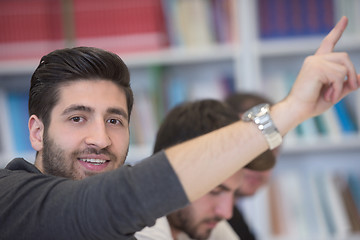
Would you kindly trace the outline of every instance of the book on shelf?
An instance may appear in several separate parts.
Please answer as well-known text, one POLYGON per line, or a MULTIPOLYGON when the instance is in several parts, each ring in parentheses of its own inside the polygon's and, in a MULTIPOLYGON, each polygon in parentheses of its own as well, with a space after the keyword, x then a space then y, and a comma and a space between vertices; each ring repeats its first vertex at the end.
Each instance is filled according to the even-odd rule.
POLYGON ((177 105, 187 100, 187 85, 186 80, 182 77, 178 76, 174 76, 174 77, 165 82, 166 93, 165 96, 167 104, 167 109, 171 109, 177 105))
POLYGON ((156 65, 158 66, 153 66, 149 67, 148 71, 149 73, 149 79, 151 84, 148 85, 148 87, 147 92, 148 90, 151 96, 151 103, 153 106, 156 122, 157 126, 158 126, 164 117, 166 113, 167 109, 167 104, 165 101, 165 96, 164 98, 165 92, 166 91, 165 87, 164 67, 163 66, 156 65))
POLYGON ((61 14, 62 14, 61 1, 57 0, 50 1, 46 0, 35 0, 33 1, 21 0, 15 1, 0 1, 0 27, 1 31, 0 38, 0 60, 9 60, 31 58, 39 58, 50 51, 64 46, 63 35, 63 28, 61 14))
POLYGON ((151 103, 151 97, 146 94, 139 94, 134 104, 133 109, 131 116, 130 127, 130 144, 143 145, 153 142, 155 137, 156 131, 158 125, 153 113, 154 109, 151 103))
POLYGON ((3 153, 10 152, 12 149, 12 139, 13 137, 10 128, 7 126, 10 126, 10 120, 7 113, 8 111, 7 100, 7 96, 5 90, 1 89, 0 90, 0 109, 3 114, 1 114, 0 119, 1 117, 0 132, 1 136, 0 141, 0 152, 3 153))
POLYGON ((212 0, 208 1, 198 0, 189 1, 185 0, 163 0, 162 5, 164 10, 166 26, 169 39, 170 45, 176 47, 184 47, 205 46, 215 44, 220 44, 233 43, 238 41, 238 29, 237 6, 238 2, 235 0, 212 0))
POLYGON ((284 239, 292 239, 295 235, 299 240, 318 239, 351 239, 351 237, 359 233, 359 209, 355 204, 359 204, 350 188, 349 175, 355 183, 359 184, 359 180, 360 172, 353 172, 343 171, 341 172, 325 170, 320 172, 316 171, 305 173, 299 171, 289 170, 283 170, 274 175, 269 184, 253 196, 241 201, 241 207, 245 216, 249 221, 250 226, 255 225, 254 230, 256 235, 261 239, 277 238, 284 239), (262 214, 254 214, 260 209, 262 214))
POLYGON ((350 190, 349 183, 346 178, 347 177, 342 174, 337 174, 335 177, 335 182, 337 189, 341 196, 342 200, 344 204, 345 211, 350 223, 351 231, 351 232, 355 232, 360 233, 360 213, 356 205, 356 201, 350 190))
POLYGON ((314 173, 304 173, 302 179, 302 189, 305 195, 305 203, 307 216, 309 220, 308 229, 308 234, 315 238, 322 239, 329 239, 329 231, 327 223, 324 215, 322 209, 322 203, 320 197, 319 191, 317 188, 316 177, 314 173))
POLYGON ((128 52, 158 50, 168 45, 164 17, 161 0, 138 0, 134 1, 118 0, 99 1, 95 0, 79 0, 67 1, 55 0, 51 1, 45 0, 36 0, 32 1, 22 0, 15 1, 0 1, 0 28, 2 32, 0 39, 0 60, 22 59, 26 58, 37 59, 53 50, 70 46, 88 46, 97 47, 123 54, 128 52))
POLYGON ((323 34, 327 34, 332 28, 334 24, 334 8, 332 0, 293 0, 289 1, 275 0, 260 0, 258 4, 258 13, 259 19, 260 37, 264 39, 277 38, 323 34))
POLYGON ((239 41, 239 27, 238 20, 239 22, 238 13, 238 5, 239 3, 235 0, 212 0, 212 4, 211 8, 212 12, 212 19, 214 30, 213 30, 215 38, 218 43, 234 43, 239 41))
POLYGON ((179 31, 180 41, 184 46, 190 47, 206 45, 211 45, 214 41, 214 37, 211 30, 212 29, 210 17, 210 1, 193 0, 193 1, 180 0, 177 1, 176 14, 176 23, 179 27, 179 31))
MULTIPOLYGON (((352 105, 350 103, 354 100, 349 97, 343 99, 322 114, 318 116, 308 119, 300 124, 292 131, 290 131, 287 137, 290 141, 295 141, 298 139, 304 139, 311 142, 323 137, 333 140, 338 140, 345 135, 356 134, 358 131, 356 116, 352 113, 351 109, 352 105)), ((269 76, 268 76, 265 82, 265 86, 269 93, 269 97, 275 102, 281 101, 288 93, 295 78, 294 74, 285 73, 277 74, 275 73, 269 76)))
POLYGON ((329 205, 329 209, 326 209, 330 212, 334 225, 334 236, 338 238, 343 239, 350 235, 351 229, 350 220, 347 215, 345 205, 341 196, 340 190, 338 186, 338 179, 336 179, 336 174, 327 172, 322 175, 323 181, 323 187, 325 188, 326 196, 325 200, 329 205))
POLYGON ((130 121, 130 143, 134 145, 143 145, 148 144, 154 140, 157 128, 158 128, 158 122, 156 112, 156 105, 154 105, 154 99, 153 94, 157 94, 150 89, 153 89, 153 79, 147 75, 147 79, 145 76, 135 77, 132 82, 132 87, 135 98, 130 121))
POLYGON ((354 120, 353 120, 351 115, 347 108, 345 101, 347 100, 343 99, 334 105, 337 115, 336 116, 338 117, 342 131, 345 134, 352 133, 357 131, 357 127, 354 120))
POLYGON ((341 134, 342 129, 341 128, 340 123, 337 116, 335 115, 337 114, 334 109, 335 108, 330 108, 321 115, 319 116, 318 121, 319 126, 318 126, 320 129, 320 126, 326 130, 320 133, 323 133, 321 134, 332 139, 337 139, 342 136, 341 135, 342 133, 341 134))
POLYGON ((350 192, 354 199, 355 204, 357 209, 358 214, 360 215, 360 175, 353 172, 352 172, 347 175, 347 181, 350 192))
POLYGON ((174 107, 184 102, 208 98, 221 100, 234 91, 234 80, 232 76, 228 74, 224 74, 220 73, 218 77, 213 77, 213 79, 207 79, 206 77, 193 81, 180 74, 174 74, 169 78, 166 71, 162 66, 153 66, 148 69, 148 73, 146 78, 133 80, 132 87, 134 92, 135 98, 133 113, 131 117, 131 141, 135 144, 145 144, 152 143, 155 139, 157 129, 167 113, 174 107))
POLYGON ((305 139, 308 141, 310 141, 315 140, 314 136, 318 136, 320 132, 318 129, 314 118, 311 118, 306 120, 297 126, 295 129, 298 137, 301 138, 305 139))
MULTIPOLYGON (((3 113, 1 119, 2 124, 0 127, 1 138, 0 139, 0 153, 4 156, 8 156, 21 154, 28 153, 34 151, 32 147, 29 139, 28 122, 28 95, 26 92, 14 91, 10 91, 0 90, 0 107, 3 113)), ((7 161, 10 159, 5 159, 3 160, 7 161)))
POLYGON ((166 30, 161 0, 139 0, 135 1, 119 0, 98 1, 96 0, 74 0, 74 16, 75 36, 76 45, 94 46, 123 54, 130 52, 156 50, 160 49, 167 45, 168 41, 166 34, 166 30))

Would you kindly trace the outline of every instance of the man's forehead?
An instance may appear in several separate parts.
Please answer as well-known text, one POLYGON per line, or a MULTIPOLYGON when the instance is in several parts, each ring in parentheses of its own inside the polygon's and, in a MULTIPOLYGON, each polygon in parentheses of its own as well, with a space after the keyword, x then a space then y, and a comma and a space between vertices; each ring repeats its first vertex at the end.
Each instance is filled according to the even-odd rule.
POLYGON ((123 112, 127 117, 127 102, 124 90, 111 81, 105 80, 77 80, 61 85, 58 90, 58 100, 56 105, 61 105, 62 111, 63 111, 73 105, 86 106, 92 108, 96 106, 101 107, 105 109, 118 109, 123 112))
POLYGON ((226 180, 224 182, 217 186, 217 188, 223 189, 225 191, 235 191, 238 189, 242 182, 243 178, 243 173, 240 169, 240 171, 238 171, 233 175, 226 180))

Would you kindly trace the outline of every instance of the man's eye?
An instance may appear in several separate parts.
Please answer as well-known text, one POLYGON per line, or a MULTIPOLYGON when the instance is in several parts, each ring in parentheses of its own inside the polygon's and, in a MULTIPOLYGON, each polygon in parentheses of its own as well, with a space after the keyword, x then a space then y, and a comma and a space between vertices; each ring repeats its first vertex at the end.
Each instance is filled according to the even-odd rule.
POLYGON ((115 119, 109 119, 108 122, 115 125, 117 124, 121 124, 123 123, 119 120, 115 119))
POLYGON ((74 122, 81 122, 82 120, 82 118, 77 116, 76 117, 72 117, 71 120, 74 122))
POLYGON ((221 194, 222 191, 220 190, 214 189, 216 190, 213 190, 209 193, 212 195, 216 196, 220 194, 221 194))

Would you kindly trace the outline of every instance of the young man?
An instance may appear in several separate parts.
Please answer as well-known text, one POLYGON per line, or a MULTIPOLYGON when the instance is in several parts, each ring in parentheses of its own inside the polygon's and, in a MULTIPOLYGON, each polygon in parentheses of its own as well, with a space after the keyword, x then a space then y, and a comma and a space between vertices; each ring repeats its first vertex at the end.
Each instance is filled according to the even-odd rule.
MULTIPOLYGON (((208 193, 202 197, 196 200, 189 205, 157 220, 155 226, 146 228, 135 234, 136 238, 140 240, 164 240, 195 239, 199 240, 208 238, 212 230, 217 224, 221 220, 230 218, 234 204, 234 197, 238 194, 237 190, 240 186, 242 177, 241 170, 213 189, 208 193)), ((154 153, 155 153, 179 143, 190 140, 220 128, 231 124, 239 120, 238 114, 229 107, 220 101, 207 99, 182 104, 172 109, 167 115, 163 121, 158 131, 155 142, 154 153)), ((224 235, 227 232, 222 232, 222 239, 228 239, 232 236, 224 235)), ((226 162, 226 159, 218 159, 221 161, 226 162)))
POLYGON ((38 153, 34 164, 42 173, 79 180, 83 178, 117 168, 123 164, 127 154, 129 143, 129 125, 130 115, 133 103, 133 95, 130 85, 129 73, 127 67, 116 55, 107 53, 93 48, 77 48, 55 51, 42 58, 39 66, 32 77, 29 100, 29 111, 30 117, 29 121, 30 139, 33 147, 38 153))
MULTIPOLYGON (((239 239, 234 231, 224 222, 218 225, 221 220, 233 220, 235 226, 239 225, 238 219, 232 219, 234 203, 237 197, 254 194, 261 186, 267 182, 270 175, 271 169, 275 164, 275 158, 272 151, 268 150, 252 161, 228 179, 201 198, 195 201, 186 207, 171 213, 167 216, 157 220, 155 226, 144 229, 135 235, 140 240, 159 240, 198 239, 196 240, 208 239, 212 240, 219 239, 239 239)), ((183 104, 176 107, 170 111, 162 123, 157 134, 155 142, 154 153, 170 147, 176 144, 192 139, 230 124, 240 119, 239 107, 245 107, 248 109, 263 102, 271 102, 266 99, 252 94, 235 94, 227 99, 233 105, 227 105, 215 100, 202 100, 183 104), (238 105, 236 110, 233 104, 238 105)), ((235 216, 240 213, 236 211, 235 216)), ((225 162, 227 159, 220 159, 225 162)), ((243 227, 247 225, 239 224, 243 227)))
MULTIPOLYGON (((257 156, 269 148, 278 145, 281 141, 272 141, 267 138, 269 133, 276 135, 278 140, 288 132, 306 119, 322 113, 345 96, 359 87, 360 78, 346 53, 333 53, 333 49, 346 27, 348 19, 344 17, 326 37, 315 54, 307 58, 290 93, 284 100, 276 104, 262 116, 272 120, 271 131, 264 135, 255 123, 240 121, 192 140, 174 146, 150 157, 134 167, 125 167, 114 169, 122 163, 128 149, 128 123, 132 102, 126 97, 130 95, 128 87, 117 84, 119 80, 127 77, 124 63, 114 54, 92 48, 79 48, 59 50, 43 57, 32 78, 29 103, 30 114, 29 125, 31 145, 38 151, 34 166, 21 159, 10 162, 6 169, 0 169, 0 230, 2 239, 129 239, 136 232, 147 226, 152 226, 157 219, 196 200, 227 179, 257 156), (30 103, 39 96, 44 94, 50 97, 30 103), (37 113, 33 112, 33 107, 44 103, 37 113), (108 94, 112 96, 120 94, 115 100, 106 98, 108 94), (218 159, 227 159, 226 164, 218 159), (81 179, 95 173, 95 176, 81 179), (57 78, 50 84, 45 83, 57 78), (54 84, 63 79, 60 84, 54 84)), ((266 109, 253 109, 253 113, 266 109)))

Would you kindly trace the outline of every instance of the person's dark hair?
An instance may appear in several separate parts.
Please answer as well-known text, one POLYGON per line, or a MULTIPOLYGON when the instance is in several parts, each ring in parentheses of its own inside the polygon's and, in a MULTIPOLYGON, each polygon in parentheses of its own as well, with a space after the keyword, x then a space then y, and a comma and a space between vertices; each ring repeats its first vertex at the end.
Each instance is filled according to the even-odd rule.
POLYGON ((272 106, 272 102, 267 98, 263 96, 253 93, 247 93, 237 92, 239 93, 234 93, 226 97, 225 102, 236 111, 240 114, 244 113, 246 111, 252 107, 259 104, 264 103, 268 103, 272 106))
POLYGON ((29 115, 35 115, 43 121, 45 127, 47 127, 51 121, 50 114, 57 102, 59 97, 59 87, 68 82, 79 80, 96 80, 100 79, 112 81, 125 91, 129 121, 133 103, 133 93, 130 86, 130 75, 127 67, 120 57, 113 53, 101 49, 89 47, 76 47, 56 50, 42 57, 40 61, 39 65, 33 74, 31 80, 31 84, 29 92, 29 115))
POLYGON ((177 144, 210 132, 235 122, 239 120, 239 116, 227 105, 217 100, 209 99, 198 100, 197 101, 184 103, 175 107, 167 114, 160 127, 157 134, 154 149, 154 153, 177 144))
MULTIPOLYGON (((235 111, 240 115, 241 115, 249 109, 259 104, 264 103, 268 103, 272 106, 272 102, 269 99, 265 97, 255 93, 242 92, 238 92, 230 95, 225 98, 225 102, 235 111)), ((276 158, 271 150, 268 150, 263 153, 257 157, 245 166, 245 168, 260 171, 266 170, 270 169, 274 167, 276 163, 276 158)))

